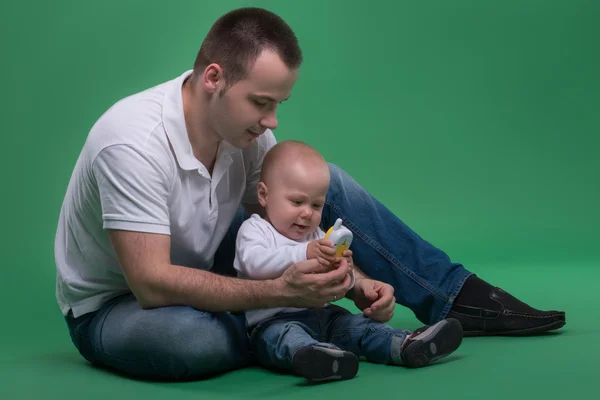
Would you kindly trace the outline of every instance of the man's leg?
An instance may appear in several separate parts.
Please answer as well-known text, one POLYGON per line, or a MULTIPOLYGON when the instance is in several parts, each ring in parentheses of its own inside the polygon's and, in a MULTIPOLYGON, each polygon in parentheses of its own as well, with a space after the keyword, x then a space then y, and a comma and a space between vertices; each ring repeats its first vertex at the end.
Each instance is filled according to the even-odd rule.
POLYGON ((393 285, 398 303, 411 309, 419 320, 427 325, 443 319, 462 286, 471 273, 460 264, 452 262, 446 254, 420 237, 341 169, 330 163, 331 183, 323 213, 322 223, 325 230, 334 224, 336 218, 342 218, 344 225, 353 232, 354 238, 351 246, 354 261, 361 270, 374 279, 393 285))
POLYGON ((465 336, 490 335, 532 334, 558 328, 564 325, 565 317, 564 312, 552 311, 542 311, 532 308, 503 291, 481 280, 462 265, 451 261, 448 255, 419 236, 340 168, 330 163, 331 183, 322 217, 322 228, 326 230, 340 217, 354 235, 352 247, 354 260, 358 267, 374 279, 388 283, 394 287, 397 302, 411 309, 420 321, 429 325, 448 317, 457 318, 463 325, 465 336))
MULTIPOLYGON (((113 299, 96 312, 75 319, 70 315, 66 318, 72 340, 83 356, 90 362, 142 379, 177 380, 205 378, 252 364, 244 314, 233 315, 229 313, 207 313, 188 307, 166 307, 143 310, 132 294, 113 299)), ((241 206, 215 255, 212 271, 222 275, 235 276, 233 265, 236 235, 242 223, 248 216, 241 206)))
POLYGON ((249 349, 243 316, 236 316, 226 313, 207 313, 188 307, 166 307, 150 309, 142 309, 133 295, 129 294, 112 300, 96 312, 73 319, 70 315, 66 317, 73 342, 83 356, 90 362, 136 378, 154 380, 185 380, 206 378, 246 366, 250 361, 249 349))

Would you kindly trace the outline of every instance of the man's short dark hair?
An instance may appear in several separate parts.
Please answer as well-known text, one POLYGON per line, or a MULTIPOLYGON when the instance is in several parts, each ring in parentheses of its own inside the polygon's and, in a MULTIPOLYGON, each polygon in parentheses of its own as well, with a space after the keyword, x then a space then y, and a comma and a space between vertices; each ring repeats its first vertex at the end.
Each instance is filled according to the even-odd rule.
POLYGON ((213 24, 201 46, 194 65, 195 74, 201 75, 202 71, 212 63, 217 63, 222 67, 224 76, 229 87, 246 76, 250 67, 265 48, 275 51, 281 58, 288 68, 295 69, 299 67, 303 60, 302 53, 296 36, 291 28, 281 17, 265 9, 253 7, 247 7, 231 11, 222 16, 213 24))

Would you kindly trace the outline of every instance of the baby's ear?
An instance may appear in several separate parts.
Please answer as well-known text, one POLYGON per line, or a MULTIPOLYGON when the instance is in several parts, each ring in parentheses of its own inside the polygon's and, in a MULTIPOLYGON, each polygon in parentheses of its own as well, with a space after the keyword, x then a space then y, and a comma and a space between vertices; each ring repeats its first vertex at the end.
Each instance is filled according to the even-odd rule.
POLYGON ((266 184, 263 182, 259 182, 257 190, 258 198, 259 202, 261 206, 266 208, 268 190, 266 184))

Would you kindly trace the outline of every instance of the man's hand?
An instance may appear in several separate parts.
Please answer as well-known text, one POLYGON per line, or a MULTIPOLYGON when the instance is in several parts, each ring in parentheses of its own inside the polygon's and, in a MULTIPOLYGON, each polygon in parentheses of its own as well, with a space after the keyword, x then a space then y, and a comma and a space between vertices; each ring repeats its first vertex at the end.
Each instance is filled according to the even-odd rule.
POLYGON ((307 247, 307 260, 316 259, 322 267, 330 267, 335 260, 335 248, 334 250, 333 245, 330 241, 323 239, 318 240, 314 240, 309 243, 307 247))
POLYGON ((364 315, 374 320, 381 322, 387 322, 392 318, 396 300, 394 296, 394 288, 388 284, 378 281, 366 278, 357 279, 353 288, 348 294, 350 299, 354 301, 356 307, 362 311, 364 315))
POLYGON ((328 266, 321 265, 317 259, 310 259, 295 264, 289 267, 278 280, 283 287, 282 292, 286 301, 286 306, 302 308, 306 307, 311 308, 321 307, 327 303, 343 298, 349 289, 351 282, 350 270, 347 263, 344 259, 338 268, 329 271, 328 266))

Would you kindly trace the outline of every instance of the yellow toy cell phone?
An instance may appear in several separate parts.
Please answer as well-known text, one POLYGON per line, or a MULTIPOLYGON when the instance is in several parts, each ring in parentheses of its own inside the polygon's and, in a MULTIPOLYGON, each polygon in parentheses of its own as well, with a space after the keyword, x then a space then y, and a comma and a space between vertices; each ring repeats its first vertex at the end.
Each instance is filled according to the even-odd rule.
POLYGON ((335 257, 342 257, 343 252, 349 248, 352 242, 353 238, 353 234, 349 229, 342 225, 342 219, 338 218, 335 223, 327 232, 324 239, 328 240, 332 242, 336 251, 335 257))

